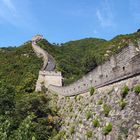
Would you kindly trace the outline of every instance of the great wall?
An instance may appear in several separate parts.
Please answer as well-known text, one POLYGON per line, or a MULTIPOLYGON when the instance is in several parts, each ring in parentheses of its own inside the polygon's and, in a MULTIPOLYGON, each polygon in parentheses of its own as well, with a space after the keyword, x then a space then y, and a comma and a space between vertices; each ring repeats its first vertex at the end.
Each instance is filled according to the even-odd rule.
MULTIPOLYGON (((118 53, 113 56, 109 57, 111 58, 103 64, 97 67, 79 80, 72 84, 68 86, 62 86, 62 77, 61 72, 58 72, 54 71, 54 67, 51 68, 53 69, 47 70, 44 69, 39 72, 39 77, 37 83, 36 90, 41 90, 41 84, 44 84, 46 88, 50 91, 57 93, 60 95, 65 96, 72 96, 88 92, 89 88, 92 87, 99 88, 122 80, 127 79, 140 74, 140 40, 138 40, 138 46, 135 46, 135 45, 131 43, 127 46, 123 47, 118 53)), ((33 48, 38 55, 40 55, 39 54, 43 56, 44 63, 43 68, 47 67, 48 63, 48 58, 49 54, 41 48, 40 47, 36 45, 36 42, 41 39, 42 39, 42 36, 37 36, 33 38, 32 43, 33 48)))
MULTIPOLYGON (((140 94, 136 94, 134 89, 136 85, 140 86, 140 42, 138 39, 138 45, 136 46, 131 43, 123 48, 116 54, 103 64, 97 67, 86 75, 81 79, 74 83, 68 86, 62 86, 62 76, 61 72, 56 72, 54 68, 49 71, 45 69, 40 70, 36 87, 36 91, 41 91, 44 85, 48 90, 46 95, 50 98, 50 106, 55 107, 58 113, 61 117, 61 126, 59 129, 59 133, 55 136, 54 140, 140 140, 140 94), (122 95, 122 90, 126 84, 129 89, 128 93, 124 98, 122 95), (93 95, 90 95, 89 88, 95 87, 96 89, 93 95)), ((47 59, 49 55, 42 49, 36 45, 36 40, 32 42, 32 46, 36 53, 44 59, 44 55, 42 54, 47 54, 47 59)), ((37 40, 42 38, 42 36, 37 36, 37 40)))

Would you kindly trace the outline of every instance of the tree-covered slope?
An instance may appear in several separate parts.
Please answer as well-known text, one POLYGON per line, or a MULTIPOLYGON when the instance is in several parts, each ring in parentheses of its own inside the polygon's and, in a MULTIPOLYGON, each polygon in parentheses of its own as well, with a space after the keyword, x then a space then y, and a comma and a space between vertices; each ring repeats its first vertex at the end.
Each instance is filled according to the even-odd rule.
POLYGON ((1 48, 0 51, 0 77, 1 81, 2 79, 14 86, 17 87, 21 86, 25 86, 27 85, 22 85, 27 81, 32 83, 30 88, 35 88, 31 86, 34 85, 35 85, 36 79, 37 81, 38 73, 42 63, 41 59, 38 59, 36 55, 33 51, 31 45, 31 43, 26 43, 26 44, 19 47, 9 48, 1 48))
POLYGON ((32 49, 31 43, 27 43, 17 48, 1 48, 0 51, 0 140, 47 140, 58 131, 59 122, 58 124, 59 119, 57 113, 57 108, 53 107, 53 108, 49 106, 50 99, 45 95, 45 91, 41 93, 34 93, 36 82, 40 68, 41 68, 42 60, 38 59, 36 55, 32 49))
POLYGON ((51 44, 47 41, 45 39, 38 42, 38 43, 42 48, 46 50, 55 58, 57 65, 57 70, 61 71, 64 77, 64 84, 66 85, 71 83, 82 77, 84 75, 93 69, 98 65, 102 64, 105 61, 112 55, 115 53, 116 53, 123 47, 127 45, 131 42, 133 42, 136 46, 137 44, 136 42, 139 37, 140 39, 140 32, 137 32, 132 34, 122 35, 116 36, 116 37, 109 41, 103 40, 104 39, 91 38, 81 39, 83 40, 71 41, 60 45, 52 44, 54 45, 51 44))

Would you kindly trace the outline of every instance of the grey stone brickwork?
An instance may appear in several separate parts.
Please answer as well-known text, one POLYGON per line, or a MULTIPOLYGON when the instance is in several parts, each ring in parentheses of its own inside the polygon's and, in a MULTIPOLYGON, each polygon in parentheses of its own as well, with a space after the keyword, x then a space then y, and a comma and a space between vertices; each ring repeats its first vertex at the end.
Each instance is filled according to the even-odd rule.
POLYGON ((37 56, 42 58, 43 60, 43 66, 41 70, 40 72, 39 70, 39 74, 38 79, 36 84, 36 88, 35 91, 41 91, 43 86, 47 88, 48 88, 49 85, 54 85, 60 87, 58 86, 62 86, 62 77, 61 72, 56 72, 55 69, 55 61, 53 57, 46 51, 39 46, 37 44, 38 41, 44 38, 43 37, 42 35, 37 35, 32 38, 32 46, 34 51, 37 55, 37 56))
POLYGON ((89 90, 90 87, 97 87, 95 88, 101 87, 105 85, 125 79, 131 77, 135 75, 140 74, 140 46, 140 41, 138 41, 138 46, 137 47, 132 44, 132 43, 127 46, 123 47, 120 51, 120 52, 111 57, 110 59, 103 64, 97 67, 82 78, 76 82, 68 86, 63 87, 59 87, 52 85, 50 85, 48 89, 53 92, 55 92, 61 95, 66 96, 71 96, 75 95, 80 94, 89 90))
POLYGON ((89 92, 75 96, 71 97, 57 96, 50 93, 47 94, 48 96, 52 96, 52 107, 56 103, 57 108, 59 108, 58 112, 62 118, 62 120, 59 134, 56 135, 61 136, 61 140, 140 140, 140 94, 136 94, 134 88, 136 85, 140 85, 140 74, 131 78, 115 83, 96 89, 92 97, 89 92), (105 136, 104 131, 105 127, 108 123, 112 123, 112 129, 105 136), (122 97, 122 90, 125 85, 127 85, 129 89, 129 93, 125 97, 122 97), (105 115, 105 111, 104 107, 105 105, 109 107, 108 115, 105 115), (98 121, 98 125, 95 126, 95 120, 98 121), (125 105, 124 105, 122 109, 122 100, 125 105))
POLYGON ((37 44, 38 41, 44 38, 43 37, 42 35, 37 35, 33 37, 32 40, 32 46, 34 51, 37 55, 39 57, 43 58, 43 63, 44 61, 43 65, 42 70, 49 71, 54 71, 55 67, 55 61, 53 57, 49 54, 48 53, 48 52, 43 49, 39 46, 37 44))

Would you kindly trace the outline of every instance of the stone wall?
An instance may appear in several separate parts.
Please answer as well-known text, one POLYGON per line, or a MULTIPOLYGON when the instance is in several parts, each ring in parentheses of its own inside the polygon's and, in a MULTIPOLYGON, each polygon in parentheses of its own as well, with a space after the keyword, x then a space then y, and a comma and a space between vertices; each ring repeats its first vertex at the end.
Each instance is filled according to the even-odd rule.
POLYGON ((43 65, 42 69, 43 71, 46 67, 48 63, 48 53, 42 49, 42 48, 37 45, 35 41, 33 41, 32 44, 33 49, 37 56, 43 59, 43 65))
POLYGON ((57 108, 58 106, 59 114, 62 119, 60 131, 56 136, 56 139, 67 140, 140 140, 140 94, 136 94, 134 91, 134 87, 137 85, 140 85, 140 76, 136 76, 113 84, 96 89, 95 92, 92 96, 87 91, 86 93, 71 97, 58 96, 51 93, 47 93, 47 96, 52 96, 52 107, 56 103, 57 108), (128 94, 124 97, 122 95, 123 89, 126 84, 128 86, 129 90, 128 94), (107 126, 108 124, 112 125, 112 129, 109 129, 107 126))
POLYGON ((43 39, 43 36, 38 34, 39 35, 35 35, 32 39, 32 42, 35 42, 40 40, 43 39))
POLYGON ((39 74, 38 79, 36 85, 36 91, 41 91, 42 89, 43 84, 46 88, 48 88, 49 85, 56 85, 58 87, 62 87, 62 77, 61 72, 49 71, 40 71, 39 74))
POLYGON ((129 44, 129 46, 126 46, 121 49, 120 52, 113 56, 107 61, 104 64, 97 67, 82 78, 76 82, 68 86, 63 87, 59 87, 52 85, 49 86, 49 90, 57 93, 64 96, 71 96, 75 95, 80 94, 89 90, 90 87, 97 87, 95 88, 101 87, 105 85, 113 83, 124 79, 129 78, 135 75, 140 74, 140 42, 139 44, 138 42, 139 46, 134 46, 133 44, 129 44))
POLYGON ((53 71, 55 70, 55 62, 54 58, 43 49, 39 46, 37 45, 37 41, 40 41, 38 40, 43 39, 43 36, 39 35, 36 35, 36 36, 32 38, 32 45, 33 49, 37 56, 43 58, 43 66, 41 71, 39 71, 39 74, 38 79, 36 84, 36 88, 35 91, 41 91, 43 86, 45 86, 47 89, 49 85, 53 85, 58 86, 56 87, 62 86, 62 77, 61 72, 57 72, 53 71))

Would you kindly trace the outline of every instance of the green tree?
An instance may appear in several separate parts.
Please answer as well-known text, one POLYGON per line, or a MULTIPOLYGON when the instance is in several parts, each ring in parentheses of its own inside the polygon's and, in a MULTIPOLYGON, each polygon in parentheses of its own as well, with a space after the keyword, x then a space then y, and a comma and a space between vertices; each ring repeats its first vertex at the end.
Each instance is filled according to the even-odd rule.
POLYGON ((7 83, 3 81, 1 81, 0 84, 0 114, 4 114, 9 112, 10 111, 14 108, 14 104, 15 92, 14 88, 9 84, 9 86, 7 83))

